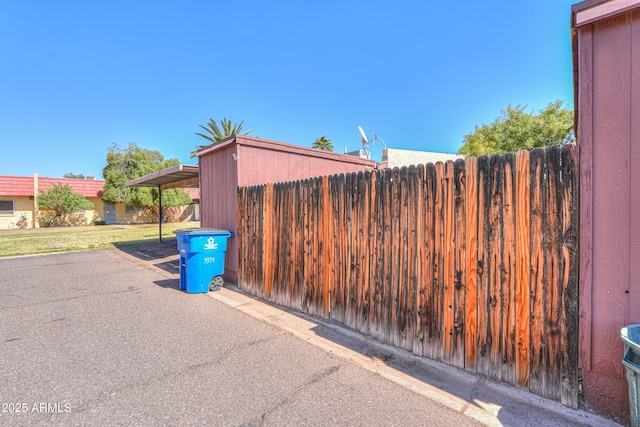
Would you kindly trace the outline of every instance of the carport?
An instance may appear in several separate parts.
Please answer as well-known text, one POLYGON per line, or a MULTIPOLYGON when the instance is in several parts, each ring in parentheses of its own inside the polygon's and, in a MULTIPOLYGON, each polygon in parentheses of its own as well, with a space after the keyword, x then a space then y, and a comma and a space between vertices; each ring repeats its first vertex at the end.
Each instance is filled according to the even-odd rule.
POLYGON ((195 165, 187 165, 179 164, 126 182, 124 185, 127 187, 158 187, 159 221, 159 241, 162 242, 162 220, 163 216, 162 197, 162 191, 166 189, 194 187, 199 186, 199 167, 195 165))

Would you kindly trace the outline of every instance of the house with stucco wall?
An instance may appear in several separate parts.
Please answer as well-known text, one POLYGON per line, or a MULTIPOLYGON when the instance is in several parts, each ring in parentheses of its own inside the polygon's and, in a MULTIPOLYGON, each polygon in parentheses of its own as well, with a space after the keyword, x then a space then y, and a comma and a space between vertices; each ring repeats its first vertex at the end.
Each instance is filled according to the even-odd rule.
POLYGON ((445 153, 433 152, 391 148, 384 148, 382 152, 382 161, 379 165, 379 168, 399 168, 407 166, 441 162, 445 162, 449 160, 455 161, 455 160, 465 158, 461 155, 445 153))
POLYGON ((25 228, 36 228, 40 227, 39 217, 40 213, 37 204, 37 196, 42 192, 46 192, 58 183, 70 185, 74 192, 83 195, 94 205, 94 209, 80 211, 69 215, 62 220, 70 225, 86 225, 98 220, 102 220, 104 216, 104 205, 100 197, 105 181, 99 180, 40 177, 35 173, 33 176, 0 176, 0 229, 25 228))
MULTIPOLYGON (((70 185, 74 193, 80 194, 88 199, 94 205, 94 209, 84 210, 67 215, 59 221, 59 225, 89 225, 97 221, 104 221, 108 223, 138 224, 156 222, 156 216, 144 209, 137 208, 122 203, 112 204, 104 203, 101 198, 105 180, 40 177, 35 173, 33 176, 0 176, 0 230, 20 228, 38 228, 42 225, 39 218, 43 212, 37 205, 37 195, 49 190, 58 183, 70 185)), ((190 219, 199 214, 198 206, 194 204, 189 206, 169 208, 166 216, 171 220, 183 220, 190 219)), ((199 200, 199 189, 188 189, 188 193, 194 202, 199 200)))

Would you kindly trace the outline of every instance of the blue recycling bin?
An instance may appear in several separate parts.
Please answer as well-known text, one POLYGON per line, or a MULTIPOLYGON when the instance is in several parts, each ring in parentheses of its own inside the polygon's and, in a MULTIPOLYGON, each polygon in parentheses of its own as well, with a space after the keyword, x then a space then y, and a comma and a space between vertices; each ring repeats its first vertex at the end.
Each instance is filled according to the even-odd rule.
POLYGON ((640 427, 640 324, 629 325, 621 329, 621 337, 624 347, 624 355, 622 362, 626 369, 628 386, 630 410, 631 427, 640 427))
POLYGON ((212 228, 186 228, 173 231, 176 235, 178 249, 180 256, 180 289, 190 293, 205 293, 211 290, 219 290, 223 284, 222 274, 224 273, 225 254, 227 246, 227 239, 234 235, 230 231, 212 228))

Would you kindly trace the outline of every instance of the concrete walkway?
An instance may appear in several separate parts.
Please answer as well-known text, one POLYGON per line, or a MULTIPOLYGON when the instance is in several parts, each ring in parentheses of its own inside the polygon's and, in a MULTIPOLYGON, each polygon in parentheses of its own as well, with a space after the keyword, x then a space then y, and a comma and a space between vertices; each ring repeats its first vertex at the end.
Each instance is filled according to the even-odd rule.
POLYGON ((208 294, 192 295, 179 291, 175 259, 170 255, 143 251, 136 255, 115 250, 0 259, 0 397, 0 425, 256 425, 471 426, 475 425, 606 426, 618 425, 585 411, 575 411, 558 404, 377 343, 338 326, 290 313, 228 288, 208 294))

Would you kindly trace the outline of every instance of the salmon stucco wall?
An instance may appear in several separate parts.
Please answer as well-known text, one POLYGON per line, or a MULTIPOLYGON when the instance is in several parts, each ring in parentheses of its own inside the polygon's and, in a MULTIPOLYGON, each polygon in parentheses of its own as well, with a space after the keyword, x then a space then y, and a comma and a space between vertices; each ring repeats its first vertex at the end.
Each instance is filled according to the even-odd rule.
POLYGON ((234 237, 229 238, 225 258, 225 270, 224 279, 231 282, 237 282, 238 261, 237 230, 237 189, 238 185, 237 172, 237 162, 233 157, 237 158, 236 145, 231 145, 224 149, 199 158, 200 171, 201 227, 225 229, 234 232, 234 237))
MULTIPOLYGON (((201 226, 228 230, 237 235, 238 213, 238 186, 262 185, 268 183, 291 181, 326 175, 362 171, 376 167, 375 161, 356 157, 247 136, 238 135, 217 143, 198 153, 200 173, 201 226)), ((239 263, 237 237, 229 238, 225 262, 225 280, 236 283, 239 263)))
POLYGON ((286 146, 282 147, 278 144, 266 143, 262 145, 256 144, 248 145, 240 144, 237 151, 238 173, 238 185, 243 186, 259 185, 270 183, 293 181, 314 177, 363 171, 375 168, 375 162, 370 160, 342 154, 323 152, 305 147, 286 146))
MULTIPOLYGON (((589 408, 614 416, 625 421, 629 419, 628 385, 622 360, 624 351, 620 335, 621 327, 640 322, 640 223, 637 219, 640 208, 640 101, 640 29, 640 7, 620 14, 592 19, 574 29, 574 68, 576 76, 578 116, 577 139, 580 152, 580 337, 579 361, 583 376, 584 399, 589 408)), ((575 20, 580 19, 582 12, 590 12, 589 16, 608 3, 588 1, 574 6, 575 20)))

